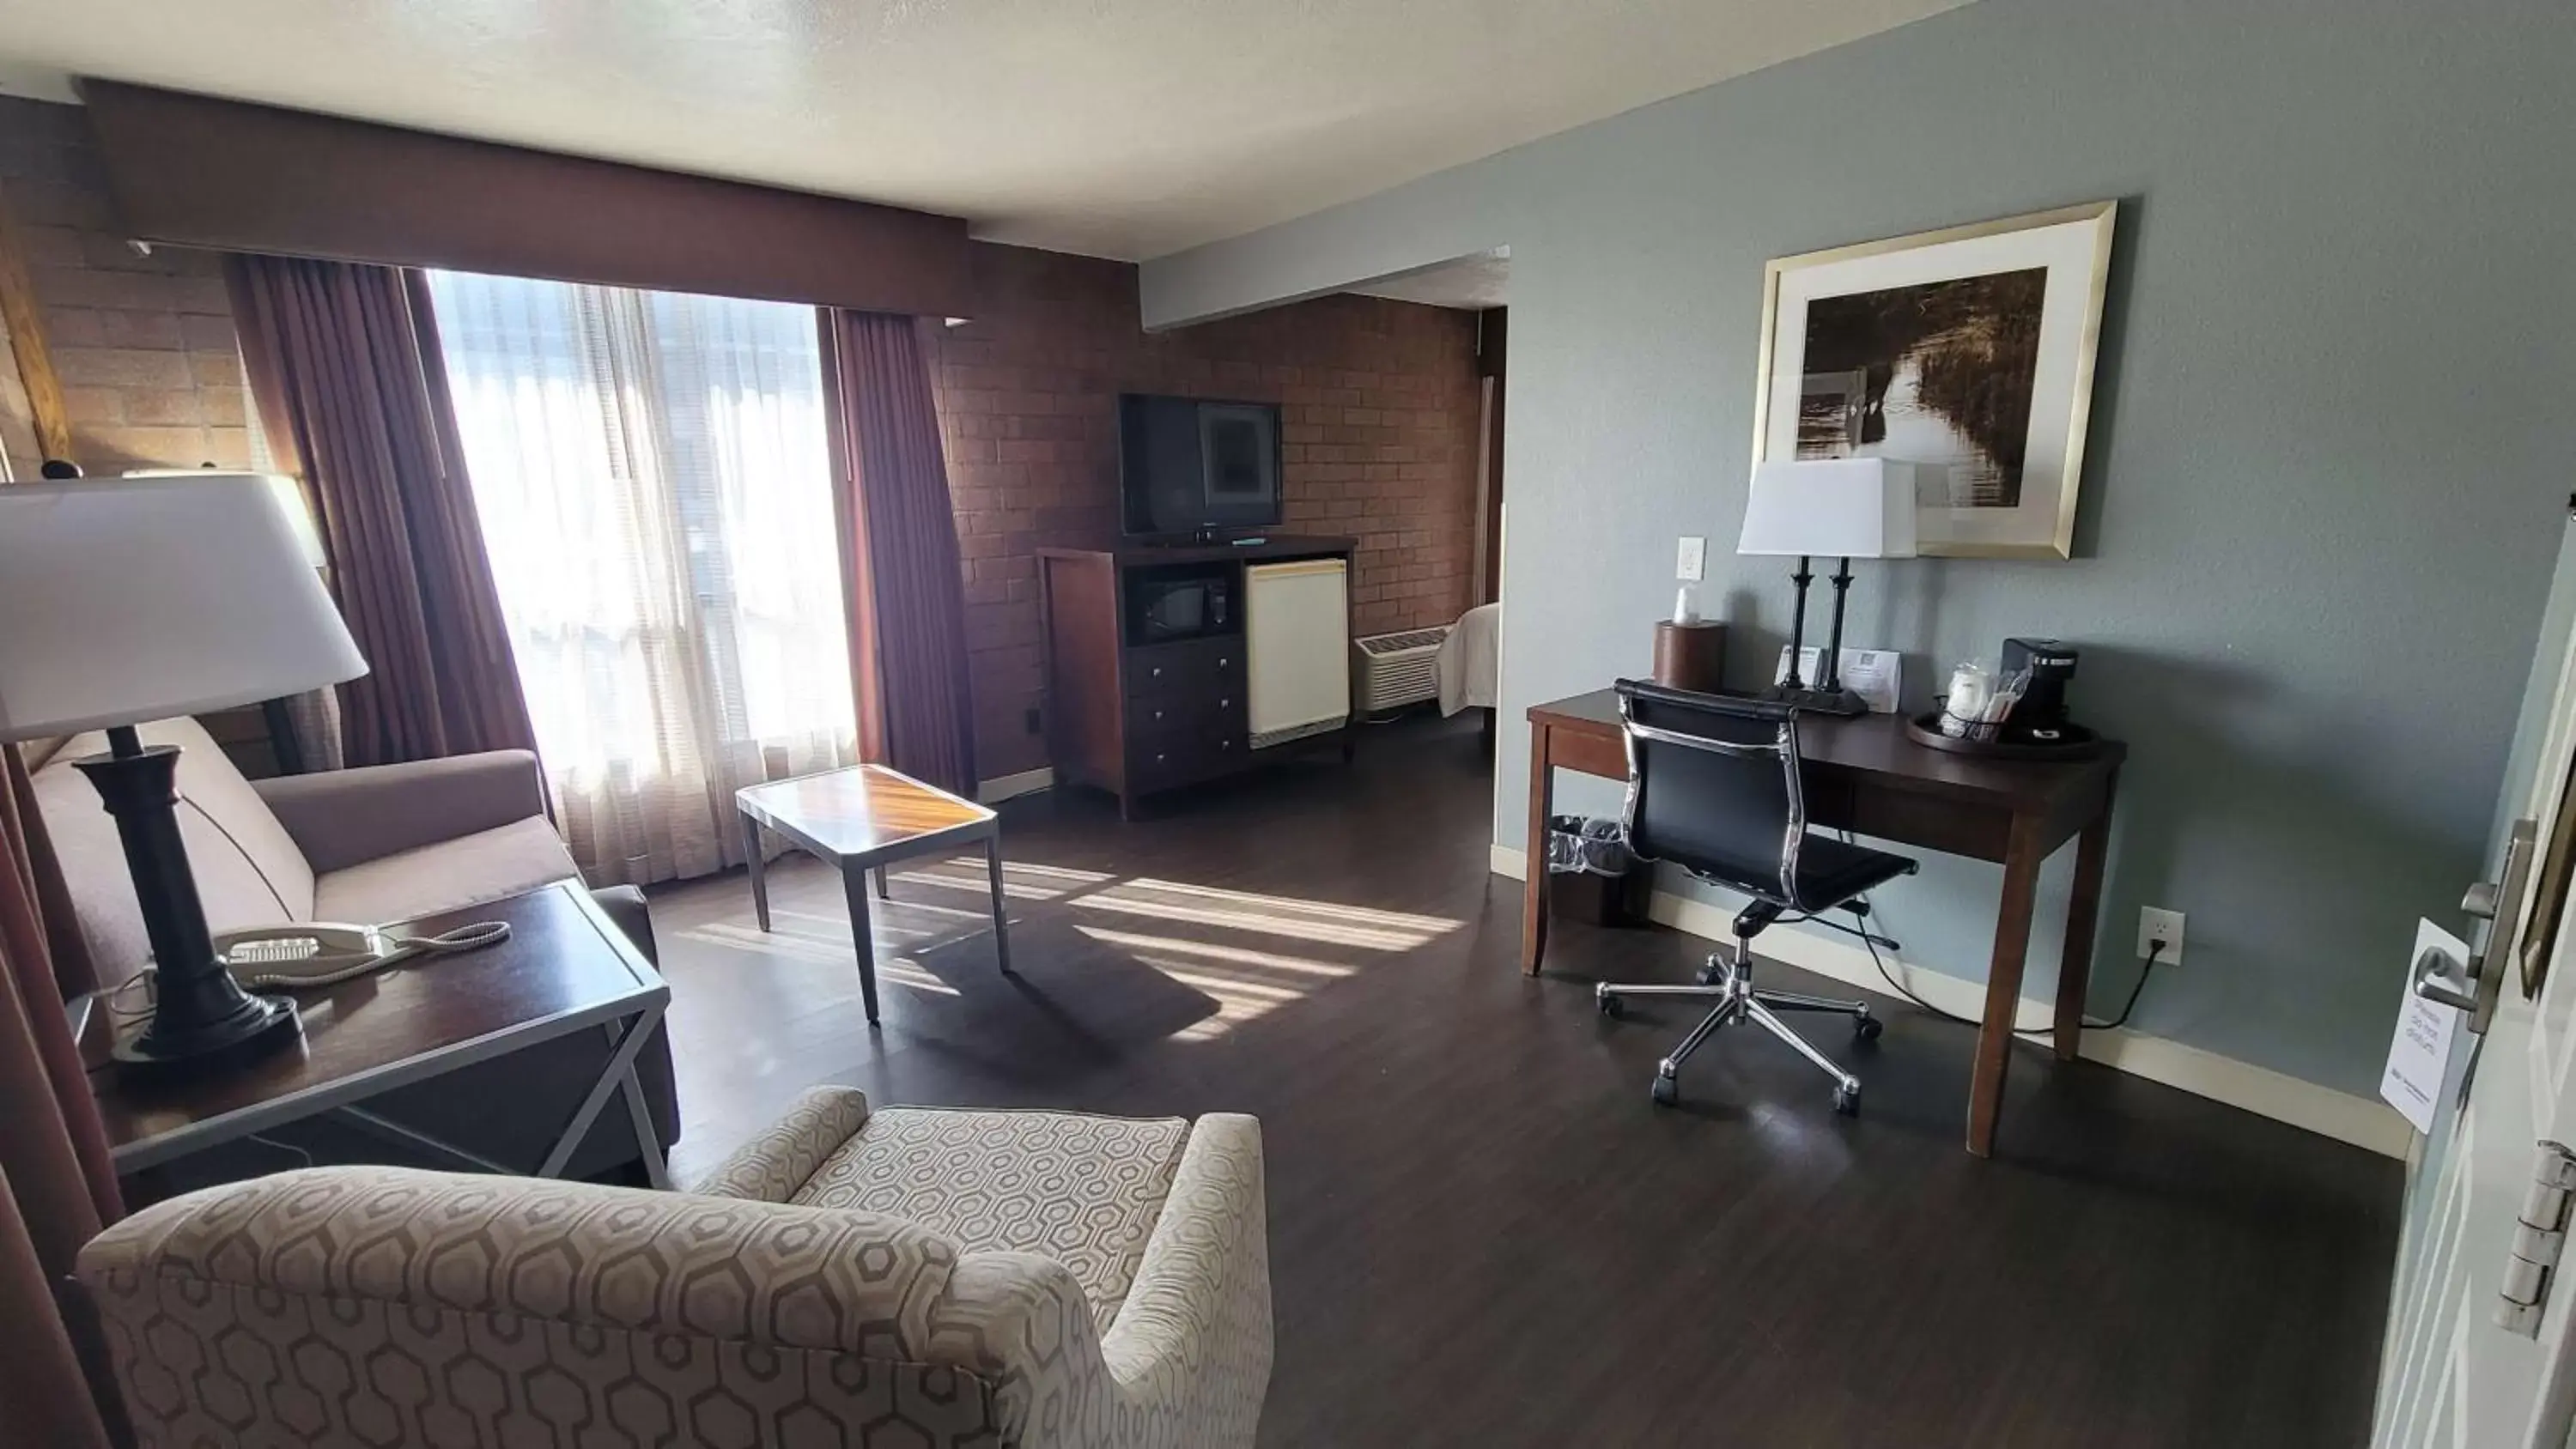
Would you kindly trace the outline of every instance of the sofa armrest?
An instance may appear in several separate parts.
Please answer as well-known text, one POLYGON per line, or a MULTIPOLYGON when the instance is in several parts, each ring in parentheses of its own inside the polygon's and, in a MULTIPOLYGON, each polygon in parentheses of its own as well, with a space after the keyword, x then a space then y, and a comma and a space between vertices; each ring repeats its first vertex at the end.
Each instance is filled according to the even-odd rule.
POLYGON ((358 768, 254 781, 253 787, 319 875, 378 858, 506 825, 544 813, 545 799, 536 757, 526 750, 502 750, 399 764, 358 768))
POLYGON ((1210 1113, 1196 1122, 1161 1216, 1148 1240, 1130 1291, 1102 1343, 1103 1358, 1116 1387, 1117 1443, 1184 1442, 1213 1449, 1248 1449, 1253 1444, 1272 1366, 1274 1339, 1267 1246, 1264 1164, 1258 1122, 1247 1115, 1210 1113))
POLYGON ((829 1156, 858 1134, 870 1114, 866 1096, 853 1088, 827 1086, 810 1089, 769 1129, 744 1144, 713 1169, 686 1187, 689 1192, 714 1197, 780 1203, 788 1202, 829 1156))

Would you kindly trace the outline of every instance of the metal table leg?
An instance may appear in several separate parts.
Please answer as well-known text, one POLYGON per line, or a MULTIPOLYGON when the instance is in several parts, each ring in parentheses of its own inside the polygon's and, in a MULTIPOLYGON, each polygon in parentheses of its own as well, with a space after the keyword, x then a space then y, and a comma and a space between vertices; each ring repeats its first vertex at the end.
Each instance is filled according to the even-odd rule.
POLYGON ((757 925, 762 932, 771 930, 771 917, 765 879, 764 843, 760 825, 749 813, 742 813, 740 819, 746 847, 747 871, 753 897, 757 925))
POLYGON ((880 1015, 865 867, 845 865, 842 870, 866 1017, 871 1026, 879 1025, 880 1015))
POLYGON ((991 912, 993 922, 997 963, 1001 972, 1009 975, 1012 971, 1007 934, 1007 914, 1003 872, 997 833, 987 838, 985 848, 988 869, 991 912))

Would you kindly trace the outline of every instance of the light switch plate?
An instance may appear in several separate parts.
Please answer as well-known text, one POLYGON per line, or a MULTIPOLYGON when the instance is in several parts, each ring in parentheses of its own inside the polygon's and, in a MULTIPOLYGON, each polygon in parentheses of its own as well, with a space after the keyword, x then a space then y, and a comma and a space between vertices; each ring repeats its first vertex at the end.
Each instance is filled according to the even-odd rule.
POLYGON ((1705 537, 1690 536, 1679 538, 1676 579, 1688 582, 1697 582, 1703 580, 1705 557, 1705 537))

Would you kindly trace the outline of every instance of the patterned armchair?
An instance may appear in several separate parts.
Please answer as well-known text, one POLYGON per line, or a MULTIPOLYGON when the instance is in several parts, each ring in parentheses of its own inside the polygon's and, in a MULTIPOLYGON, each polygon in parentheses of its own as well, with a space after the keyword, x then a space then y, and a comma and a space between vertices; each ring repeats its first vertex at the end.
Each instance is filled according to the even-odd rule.
POLYGON ((174 1198, 107 1230, 81 1253, 78 1275, 95 1303, 144 1449, 185 1445, 764 1445, 1251 1446, 1273 1352, 1261 1148, 1252 1118, 1138 1121, 1056 1113, 870 1109, 859 1092, 819 1088, 688 1194, 367 1167, 292 1172, 174 1198))

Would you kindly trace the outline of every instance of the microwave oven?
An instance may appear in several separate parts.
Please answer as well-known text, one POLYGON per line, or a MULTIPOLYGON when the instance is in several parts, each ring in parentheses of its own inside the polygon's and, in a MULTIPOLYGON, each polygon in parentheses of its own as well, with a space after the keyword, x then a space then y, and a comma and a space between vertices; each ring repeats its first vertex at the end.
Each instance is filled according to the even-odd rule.
POLYGON ((1133 643, 1147 644, 1240 633, 1240 618, 1236 597, 1236 575, 1232 569, 1175 576, 1155 577, 1142 571, 1130 578, 1130 626, 1133 643))

